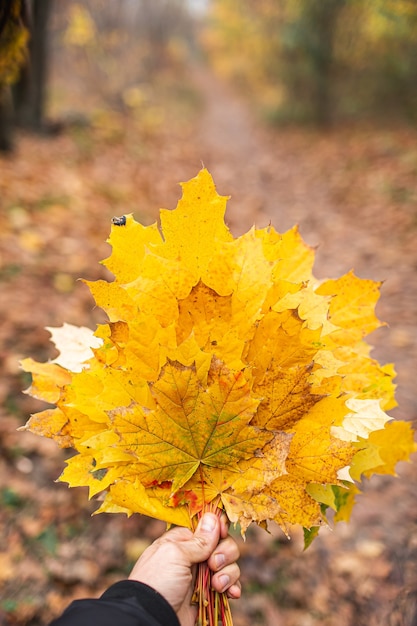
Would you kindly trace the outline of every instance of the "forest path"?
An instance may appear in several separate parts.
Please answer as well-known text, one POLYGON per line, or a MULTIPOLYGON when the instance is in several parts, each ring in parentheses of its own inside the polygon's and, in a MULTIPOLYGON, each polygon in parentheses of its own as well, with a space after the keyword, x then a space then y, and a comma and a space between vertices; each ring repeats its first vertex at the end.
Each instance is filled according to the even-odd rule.
MULTIPOLYGON (((311 152, 303 153, 303 147, 316 143, 320 135, 307 129, 296 131, 283 128, 279 131, 260 124, 249 104, 228 85, 201 65, 193 70, 193 79, 203 98, 204 106, 199 121, 197 142, 204 157, 204 164, 212 173, 219 189, 233 190, 228 207, 229 224, 234 232, 244 232, 255 223, 258 228, 272 223, 281 233, 298 223, 307 242, 311 246, 319 245, 327 231, 325 217, 331 209, 331 201, 326 183, 326 175, 317 177, 311 167, 311 152)), ((340 213, 332 216, 332 230, 342 230, 344 226, 344 215, 340 213)))

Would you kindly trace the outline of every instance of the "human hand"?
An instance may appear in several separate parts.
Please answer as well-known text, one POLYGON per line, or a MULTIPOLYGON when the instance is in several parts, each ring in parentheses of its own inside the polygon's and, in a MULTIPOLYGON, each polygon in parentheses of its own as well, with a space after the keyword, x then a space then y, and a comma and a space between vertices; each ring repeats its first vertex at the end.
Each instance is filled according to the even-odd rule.
POLYGON ((239 579, 240 571, 236 562, 239 556, 239 549, 233 538, 228 535, 227 521, 224 515, 219 519, 214 513, 204 513, 194 533, 187 528, 177 527, 168 531, 146 549, 136 563, 129 578, 146 584, 158 591, 173 607, 182 626, 194 626, 197 610, 196 605, 191 605, 196 569, 196 564, 206 561, 213 573, 211 581, 213 588, 219 592, 227 592, 228 598, 240 598, 241 590, 239 579))

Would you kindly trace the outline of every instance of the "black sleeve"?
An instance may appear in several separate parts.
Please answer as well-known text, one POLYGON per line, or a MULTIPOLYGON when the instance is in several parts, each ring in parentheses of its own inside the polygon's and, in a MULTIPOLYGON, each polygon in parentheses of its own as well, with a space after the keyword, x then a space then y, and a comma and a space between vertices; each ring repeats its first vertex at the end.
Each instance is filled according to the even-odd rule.
POLYGON ((113 626, 117 623, 117 626, 180 626, 178 619, 173 609, 163 596, 149 586, 135 581, 125 580, 112 585, 99 599, 85 599, 72 602, 60 617, 53 621, 49 626, 113 626))

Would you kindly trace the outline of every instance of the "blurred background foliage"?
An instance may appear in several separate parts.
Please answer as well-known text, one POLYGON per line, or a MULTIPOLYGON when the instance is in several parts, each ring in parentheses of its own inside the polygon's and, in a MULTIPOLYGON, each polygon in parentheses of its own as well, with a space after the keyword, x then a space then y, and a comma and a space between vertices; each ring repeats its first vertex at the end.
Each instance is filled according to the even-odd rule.
POLYGON ((417 111, 417 2, 413 0, 212 0, 209 6, 209 19, 203 30, 202 37, 207 55, 219 73, 231 80, 251 97, 267 119, 273 121, 313 122, 327 124, 334 120, 370 117, 387 118, 398 117, 415 121, 417 111))
POLYGON ((6 152, 13 149, 13 128, 17 127, 45 134, 53 134, 68 123, 87 123, 79 116, 88 112, 89 119, 101 116, 101 123, 111 129, 115 121, 110 112, 140 114, 141 121, 150 128, 160 124, 163 111, 155 106, 149 106, 154 88, 158 86, 162 98, 166 86, 172 101, 188 89, 184 80, 185 64, 189 57, 190 41, 194 38, 193 13, 187 3, 182 0, 125 0, 115 3, 109 3, 103 0, 58 0, 5 0, 0 7, 0 150, 6 152))
POLYGON ((1 146, 7 150, 11 145, 10 124, 45 131, 44 121, 46 72, 51 63, 49 56, 58 54, 60 71, 71 82, 70 73, 75 71, 85 80, 84 89, 114 109, 125 107, 145 115, 150 124, 157 124, 162 111, 144 112, 144 104, 154 83, 165 73, 170 90, 185 88, 188 60, 203 59, 221 76, 231 82, 249 98, 265 123, 311 123, 323 126, 346 120, 403 120, 414 123, 417 117, 417 0, 170 0, 125 0, 116 3, 94 0, 79 2, 60 0, 59 7, 54 0, 4 0, 0 15, 3 26, 0 53, 1 146), (53 23, 48 44, 47 22, 53 23))

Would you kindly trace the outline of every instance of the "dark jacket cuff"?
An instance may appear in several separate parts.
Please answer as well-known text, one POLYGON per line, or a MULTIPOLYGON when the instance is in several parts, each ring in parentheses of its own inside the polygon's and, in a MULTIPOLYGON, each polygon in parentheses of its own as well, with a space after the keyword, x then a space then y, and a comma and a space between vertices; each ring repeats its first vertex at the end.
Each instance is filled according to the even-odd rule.
POLYGON ((181 626, 176 614, 169 602, 159 593, 154 589, 144 583, 131 580, 124 580, 114 584, 107 589, 100 598, 105 599, 122 599, 133 598, 153 617, 165 626, 181 626))

